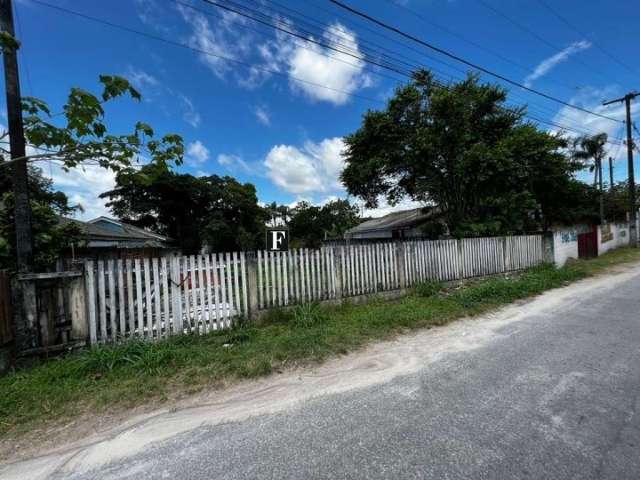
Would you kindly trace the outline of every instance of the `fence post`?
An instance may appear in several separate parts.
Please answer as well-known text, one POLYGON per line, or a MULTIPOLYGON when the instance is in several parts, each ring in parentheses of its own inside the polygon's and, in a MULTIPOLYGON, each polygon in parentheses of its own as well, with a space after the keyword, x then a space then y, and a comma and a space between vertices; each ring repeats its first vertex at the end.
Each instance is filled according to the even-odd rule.
POLYGON ((70 279, 68 286, 68 300, 70 309, 71 325, 71 335, 73 340, 89 340, 89 335, 85 289, 83 275, 75 278, 70 279))
POLYGON ((248 318, 256 318, 259 307, 258 296, 258 286, 257 263, 256 253, 251 252, 247 254, 246 263, 247 286, 248 300, 248 318))
POLYGON ((543 251, 543 263, 555 263, 554 240, 554 235, 552 231, 546 231, 542 233, 543 251))
POLYGON ((458 256, 458 279, 462 280, 464 277, 464 263, 463 244, 463 240, 459 238, 456 241, 458 256))
POLYGON ((406 275, 405 249, 405 242, 397 241, 396 243, 397 247, 395 250, 396 256, 396 260, 398 280, 400 289, 404 289, 407 288, 406 275))
POLYGON ((88 321, 89 339, 91 346, 95 345, 97 342, 97 324, 95 296, 94 271, 94 261, 89 260, 84 263, 85 291, 85 295, 86 317, 88 321))
POLYGON ((331 267, 334 273, 335 283, 334 287, 335 289, 335 298, 337 301, 341 301, 343 296, 343 281, 344 281, 342 273, 343 251, 344 251, 343 247, 332 246, 331 248, 333 253, 331 257, 332 257, 333 263, 331 267))
POLYGON ((503 269, 502 271, 506 273, 510 271, 508 261, 508 239, 507 235, 502 237, 503 263, 503 269))
POLYGON ((16 350, 19 352, 38 347, 37 315, 36 290, 36 283, 34 280, 22 279, 20 274, 13 278, 13 293, 14 315, 16 350))
MULTIPOLYGON (((182 301, 182 282, 180 272, 180 257, 176 256, 169 257, 170 287, 172 303, 173 321, 173 330, 170 334, 178 335, 182 335, 184 332, 183 318, 182 301)), ((134 311, 130 311, 130 315, 134 315, 134 311)), ((133 336, 133 328, 131 333, 133 336)))

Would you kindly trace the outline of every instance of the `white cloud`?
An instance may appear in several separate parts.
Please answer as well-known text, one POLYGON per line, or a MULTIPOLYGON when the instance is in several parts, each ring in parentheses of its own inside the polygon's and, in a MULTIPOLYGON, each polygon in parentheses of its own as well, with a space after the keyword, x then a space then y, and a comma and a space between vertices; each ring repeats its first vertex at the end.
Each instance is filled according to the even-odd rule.
POLYGON ((183 112, 183 119, 194 128, 198 127, 201 121, 201 117, 194 105, 192 101, 184 94, 180 94, 179 97, 181 101, 181 105, 183 112))
POLYGON ((245 55, 251 50, 251 42, 249 36, 239 34, 237 24, 246 23, 244 19, 233 12, 221 11, 222 19, 213 25, 206 16, 190 8, 179 4, 177 8, 180 13, 191 29, 191 34, 188 39, 188 43, 191 47, 211 54, 200 53, 199 58, 218 78, 224 78, 226 73, 231 69, 231 65, 225 60, 214 55, 235 59, 245 55))
POLYGON ((136 67, 129 65, 124 75, 136 89, 143 93, 152 93, 160 84, 157 78, 145 71, 136 67))
POLYGON ((341 105, 347 102, 349 95, 358 90, 372 85, 372 78, 364 71, 365 62, 353 57, 361 54, 355 33, 336 21, 324 31, 321 42, 344 51, 348 50, 350 54, 343 53, 309 42, 299 42, 284 34, 276 34, 276 40, 260 47, 259 52, 265 62, 268 69, 280 72, 285 71, 289 74, 292 91, 301 92, 311 99, 341 105))
POLYGON ((258 121, 262 124, 266 126, 270 126, 271 122, 271 120, 269 114, 265 108, 265 107, 259 105, 254 108, 254 113, 258 121))
POLYGON ((534 81, 544 76, 559 64, 565 62, 572 56, 591 47, 591 43, 585 40, 574 42, 564 49, 539 63, 531 74, 526 77, 524 82, 526 87, 531 87, 534 81))
MULTIPOLYGON (((606 133, 610 140, 617 142, 626 136, 624 124, 581 112, 566 106, 559 110, 553 119, 554 123, 564 125, 594 134, 599 133, 606 133)), ((609 86, 602 89, 588 87, 583 89, 571 99, 570 103, 592 111, 615 119, 624 120, 625 116, 625 107, 623 103, 614 104, 609 106, 603 106, 602 101, 621 96, 621 90, 616 86, 609 86)), ((607 156, 611 155, 616 163, 620 161, 622 166, 626 164, 626 149, 624 145, 619 146, 611 144, 606 144, 607 156)), ((632 115, 640 115, 640 103, 632 103, 632 115)), ((573 131, 563 131, 563 135, 575 138, 581 134, 573 131)), ((626 171, 626 167, 616 169, 616 178, 621 179, 617 173, 626 171)), ((551 128, 550 131, 555 132, 562 131, 558 128, 551 128)))
MULTIPOLYGON (((371 78, 364 70, 365 62, 346 54, 333 52, 315 44, 309 44, 307 49, 296 46, 289 59, 289 72, 290 76, 313 83, 305 83, 292 80, 291 85, 294 90, 300 90, 312 99, 326 101, 338 105, 346 103, 350 94, 361 88, 365 88, 371 85, 371 78), (322 85, 330 88, 323 88, 314 84, 322 85)), ((346 44, 354 55, 360 55, 359 47, 354 33, 339 23, 335 23, 324 32, 324 41, 330 44, 336 44, 336 39, 342 44, 346 44)))
MULTIPOLYGON (((226 78, 231 72, 240 86, 254 88, 260 85, 275 72, 289 75, 290 88, 315 101, 324 101, 337 105, 346 103, 351 93, 372 85, 372 79, 365 71, 365 62, 353 57, 362 55, 355 33, 336 21, 326 29, 318 40, 323 43, 349 52, 343 53, 309 42, 299 40, 281 31, 276 31, 274 39, 266 42, 240 27, 246 23, 245 19, 231 12, 220 12, 222 17, 218 22, 186 6, 178 5, 177 9, 190 28, 190 34, 186 41, 191 47, 200 51, 199 58, 218 78, 226 78), (236 71, 233 64, 228 59, 254 64, 248 71, 243 67, 236 71), (261 64, 255 65, 257 59, 261 64)), ((279 21, 287 24, 289 29, 295 32, 296 26, 283 16, 279 21)))
POLYGON ((307 141, 302 148, 289 145, 278 145, 273 147, 265 158, 264 165, 267 169, 267 176, 278 186, 291 193, 297 194, 314 193, 323 193, 343 190, 338 178, 344 166, 344 162, 341 153, 344 148, 343 138, 336 137, 330 139, 326 139, 318 143, 307 141))
POLYGON ((199 140, 189 143, 187 147, 185 156, 187 163, 194 165, 205 163, 210 157, 210 153, 207 147, 199 140))
POLYGON ((244 172, 251 173, 252 169, 243 158, 237 155, 222 153, 218 155, 217 160, 220 165, 226 168, 231 171, 243 170, 244 172))
MULTIPOLYGON (((624 124, 604 118, 582 112, 567 106, 561 108, 553 118, 552 122, 595 133, 605 132, 611 137, 619 137, 624 133, 624 124)), ((579 93, 570 99, 569 103, 608 117, 621 120, 625 119, 625 108, 623 103, 603 107, 602 103, 605 99, 620 97, 618 87, 610 86, 602 89, 588 87, 581 89, 579 93)), ((634 104, 632 112, 640 111, 640 104, 634 104)), ((564 132, 568 135, 577 136, 576 132, 564 132)))
POLYGON ((82 220, 89 220, 102 215, 112 215, 106 205, 108 199, 100 199, 99 195, 114 188, 116 184, 114 172, 95 165, 87 165, 83 167, 78 167, 65 172, 59 164, 51 161, 51 165, 40 164, 44 174, 51 177, 55 188, 65 192, 69 198, 71 204, 80 204, 85 212, 78 212, 75 216, 82 220))

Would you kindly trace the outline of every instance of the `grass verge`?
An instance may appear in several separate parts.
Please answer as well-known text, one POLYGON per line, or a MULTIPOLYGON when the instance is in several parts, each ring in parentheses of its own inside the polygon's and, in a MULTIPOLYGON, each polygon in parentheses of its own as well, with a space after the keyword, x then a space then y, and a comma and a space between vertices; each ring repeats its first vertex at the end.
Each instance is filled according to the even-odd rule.
POLYGON ((408 330, 443 325, 461 317, 478 314, 600 272, 614 265, 640 260, 640 251, 625 247, 593 260, 573 262, 561 269, 545 266, 532 269, 511 277, 497 277, 474 281, 458 287, 446 287, 432 283, 417 286, 413 294, 396 301, 373 301, 367 304, 331 306, 306 305, 290 310, 272 310, 260 326, 246 326, 203 336, 180 336, 158 343, 131 341, 117 347, 102 347, 57 359, 31 369, 11 372, 0 379, 0 436, 23 433, 36 427, 41 428, 59 423, 85 412, 99 413, 134 407, 150 401, 159 402, 178 392, 185 395, 238 380, 265 375, 292 365, 303 365, 321 361, 331 356, 347 353, 372 341, 388 338, 408 330))

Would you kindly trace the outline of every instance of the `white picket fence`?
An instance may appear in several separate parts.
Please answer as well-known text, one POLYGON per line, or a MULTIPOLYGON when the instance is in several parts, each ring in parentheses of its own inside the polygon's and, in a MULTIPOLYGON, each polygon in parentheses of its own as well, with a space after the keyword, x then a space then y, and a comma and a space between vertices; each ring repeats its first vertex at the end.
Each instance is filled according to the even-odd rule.
POLYGON ((276 252, 258 251, 256 255, 257 261, 257 279, 258 307, 262 309, 277 306, 282 306, 309 301, 324 300, 336 297, 336 273, 333 267, 335 260, 333 249, 321 249, 317 250, 303 249, 294 249, 286 252, 276 252))
POLYGON ((161 338, 186 332, 203 333, 231 326, 234 319, 248 313, 245 252, 234 252, 192 256, 88 261, 85 264, 85 282, 89 336, 91 343, 114 341, 124 337, 161 338))
POLYGON ((519 236, 468 238, 459 240, 407 241, 404 253, 405 263, 406 285, 410 286, 420 281, 448 281, 520 270, 538 265, 544 261, 543 242, 542 235, 525 235, 519 236))
POLYGON ((90 343, 111 342, 126 337, 159 338, 189 332, 201 334, 231 326, 238 317, 247 317, 255 310, 361 295, 410 287, 422 281, 447 281, 519 270, 544 263, 543 235, 525 235, 487 238, 474 238, 430 241, 418 240, 333 246, 315 250, 295 249, 285 252, 258 251, 255 255, 238 252, 190 256, 98 261, 88 261, 85 265, 86 296, 90 343))

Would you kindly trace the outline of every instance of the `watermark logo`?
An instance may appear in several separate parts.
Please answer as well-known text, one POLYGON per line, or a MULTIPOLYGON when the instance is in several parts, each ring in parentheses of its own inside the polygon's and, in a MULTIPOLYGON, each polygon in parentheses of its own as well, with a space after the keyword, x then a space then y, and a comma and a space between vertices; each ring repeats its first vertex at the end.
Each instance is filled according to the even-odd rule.
POLYGON ((287 251, 289 242, 289 231, 286 229, 279 228, 281 229, 268 229, 266 233, 266 243, 268 251, 287 251))

